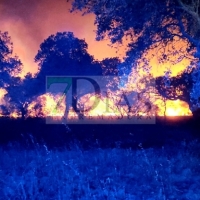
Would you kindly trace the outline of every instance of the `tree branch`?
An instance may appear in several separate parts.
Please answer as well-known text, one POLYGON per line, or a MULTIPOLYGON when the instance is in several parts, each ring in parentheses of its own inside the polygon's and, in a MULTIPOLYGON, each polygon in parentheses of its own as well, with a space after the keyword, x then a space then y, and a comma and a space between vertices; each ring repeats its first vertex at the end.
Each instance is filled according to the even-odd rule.
POLYGON ((197 22, 197 26, 200 27, 200 18, 198 14, 198 10, 200 5, 200 0, 196 0, 196 4, 193 0, 192 6, 188 5, 186 5, 180 0, 178 0, 179 3, 181 7, 181 9, 185 11, 193 17, 197 22))

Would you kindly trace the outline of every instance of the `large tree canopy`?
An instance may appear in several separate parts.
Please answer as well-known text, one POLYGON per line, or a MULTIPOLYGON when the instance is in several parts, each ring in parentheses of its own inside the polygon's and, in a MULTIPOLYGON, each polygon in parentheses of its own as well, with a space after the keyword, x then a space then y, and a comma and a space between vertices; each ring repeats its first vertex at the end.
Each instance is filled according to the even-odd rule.
POLYGON ((46 76, 61 76, 84 75, 102 75, 102 69, 100 63, 94 60, 94 59, 87 51, 87 47, 88 47, 87 43, 83 40, 77 38, 70 32, 66 32, 60 33, 50 36, 40 45, 40 49, 36 55, 35 60, 39 65, 39 71, 36 77, 38 83, 35 84, 40 85, 41 92, 44 93, 45 91, 46 76))
POLYGON ((161 1, 157 0, 143 0, 142 2, 139 0, 103 0, 99 1, 95 0, 74 0, 72 4, 72 11, 77 9, 82 10, 86 13, 94 13, 96 16, 95 23, 97 26, 97 40, 100 40, 107 36, 110 38, 112 43, 121 42, 124 36, 131 36, 132 38, 130 45, 131 49, 139 50, 143 50, 156 43, 161 41, 166 42, 176 36, 187 39, 196 43, 195 39, 198 40, 200 36, 199 33, 200 28, 199 15, 200 6, 199 1, 177 0, 165 0, 161 1))
POLYGON ((132 0, 134 1, 126 0, 122 1, 118 0, 104 0, 100 1, 86 0, 74 0, 72 4, 73 6, 72 10, 84 10, 84 13, 94 13, 96 16, 95 24, 97 25, 97 40, 100 40, 107 36, 110 38, 112 43, 121 42, 124 36, 130 36, 132 39, 130 44, 131 50, 138 50, 134 53, 139 53, 152 45, 161 41, 166 42, 173 39, 174 36, 183 37, 193 40, 190 36, 198 36, 197 32, 196 21, 192 16, 191 18, 191 12, 187 10, 187 6, 179 0, 165 0, 161 1, 157 0, 145 0, 141 2, 140 0, 132 0))
POLYGON ((0 32, 0 87, 5 88, 9 85, 12 85, 14 80, 16 79, 13 79, 14 75, 15 77, 19 75, 22 69, 22 65, 20 60, 15 56, 13 56, 13 45, 11 41, 11 38, 9 37, 7 32, 4 33, 0 32))
POLYGON ((22 68, 22 64, 20 60, 19 60, 17 56, 13 56, 13 45, 11 41, 11 38, 9 37, 7 32, 3 33, 4 32, 0 32, 0 88, 2 88, 8 92, 4 95, 6 99, 6 105, 0 105, 2 114, 8 114, 13 111, 14 106, 11 102, 15 101, 16 98, 23 97, 23 92, 20 88, 20 90, 16 90, 16 86, 20 84, 20 80, 21 80, 18 76, 20 75, 22 68))
MULTIPOLYGON (((196 0, 165 0, 161 1, 157 0, 143 0, 142 2, 139 0, 103 0, 99 1, 95 0, 73 0, 72 5, 72 11, 77 10, 81 10, 85 13, 94 13, 96 17, 95 22, 97 26, 96 39, 100 40, 105 37, 109 37, 112 43, 121 42, 124 36, 129 37, 129 43, 128 45, 129 49, 126 54, 125 62, 119 66, 122 74, 128 75, 131 71, 131 68, 137 65, 133 65, 146 51, 146 50, 158 48, 162 55, 162 61, 168 58, 168 56, 165 51, 165 47, 174 41, 183 40, 188 43, 187 52, 195 57, 196 57, 195 64, 196 69, 193 72, 194 83, 190 93, 190 101, 200 107, 199 99, 200 95, 199 89, 200 87, 200 63, 199 65, 200 54, 200 2, 196 0)), ((194 60, 191 63, 192 66, 194 64, 194 60)), ((176 60, 179 62, 180 58, 176 60)))

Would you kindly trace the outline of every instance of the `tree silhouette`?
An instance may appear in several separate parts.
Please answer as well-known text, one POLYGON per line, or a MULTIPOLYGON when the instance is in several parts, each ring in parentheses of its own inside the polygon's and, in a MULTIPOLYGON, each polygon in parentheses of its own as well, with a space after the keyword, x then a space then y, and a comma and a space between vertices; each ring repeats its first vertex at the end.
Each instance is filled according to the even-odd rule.
POLYGON ((45 93, 46 76, 64 76, 85 75, 91 76, 98 75, 102 75, 102 71, 101 66, 87 51, 87 47, 88 47, 87 43, 83 40, 77 38, 70 32, 61 32, 63 33, 58 32, 57 34, 49 36, 40 46, 40 49, 35 57, 35 62, 37 62, 39 66, 39 71, 36 77, 38 83, 36 84, 40 85, 40 92, 38 91, 41 94, 45 93))
MULTIPOLYGON (((77 10, 84 11, 84 14, 89 13, 94 13, 96 17, 95 22, 97 26, 97 40, 101 40, 106 37, 109 37, 112 43, 121 43, 124 36, 129 38, 128 50, 126 54, 125 64, 122 63, 121 68, 121 74, 129 74, 133 65, 146 51, 146 50, 158 48, 162 55, 161 61, 164 60, 169 59, 169 55, 165 53, 165 47, 173 43, 173 41, 183 41, 187 42, 187 53, 195 57, 192 62, 196 65, 196 70, 194 70, 192 75, 194 84, 190 94, 190 100, 194 106, 200 107, 200 103, 199 99, 200 95, 200 65, 199 61, 200 57, 200 1, 178 0, 165 0, 161 1, 155 0, 146 0, 142 1, 136 0, 131 1, 127 0, 123 1, 117 0, 104 0, 100 1, 86 0, 74 0, 72 3, 72 11, 77 10)), ((178 52, 179 56, 180 57, 184 56, 184 53, 178 52)), ((175 54, 176 49, 172 50, 175 54)), ((177 63, 181 60, 177 59, 177 63)))
POLYGON ((7 92, 9 92, 5 95, 5 99, 7 103, 7 109, 10 113, 11 112, 15 110, 20 115, 22 119, 26 119, 24 118, 27 117, 28 107, 30 103, 34 100, 34 97, 36 97, 37 93, 36 94, 37 89, 35 84, 35 80, 29 72, 25 77, 24 79, 18 78, 20 77, 15 78, 15 80, 14 84, 11 85, 6 88, 7 92))
POLYGON ((6 90, 8 92, 4 95, 6 99, 6 104, 0 105, 2 114, 5 115, 9 115, 13 110, 14 104, 11 103, 14 99, 19 97, 22 95, 21 90, 20 90, 14 94, 11 94, 11 91, 14 91, 17 84, 18 85, 21 79, 17 76, 19 76, 21 72, 22 68, 22 64, 20 60, 19 60, 17 56, 13 56, 13 45, 11 41, 11 38, 9 37, 7 32, 0 32, 0 88, 2 88, 6 90))
POLYGON ((119 71, 118 66, 121 62, 120 61, 117 57, 113 58, 106 58, 101 61, 102 71, 103 69, 103 75, 106 76, 117 76, 119 75, 119 71))
POLYGON ((190 95, 192 91, 193 86, 195 83, 192 76, 193 72, 196 69, 194 69, 191 71, 186 70, 182 73, 181 73, 175 77, 171 77, 169 80, 169 84, 170 85, 166 86, 165 81, 165 77, 157 77, 155 81, 156 88, 160 95, 165 98, 169 100, 176 100, 178 99, 187 102, 194 116, 197 112, 197 110, 193 108, 193 104, 191 101, 191 97, 190 95))
POLYGON ((13 56, 13 45, 11 41, 11 38, 9 37, 7 32, 2 33, 1 31, 0 33, 0 86, 1 88, 5 88, 9 85, 12 85, 15 80, 13 77, 15 76, 15 77, 19 75, 22 69, 22 64, 20 60, 19 60, 17 56, 13 56))
MULTIPOLYGON (((84 13, 94 13, 96 17, 95 22, 97 26, 97 34, 96 39, 101 40, 106 37, 109 37, 112 43, 121 43, 124 36, 129 38, 129 40, 126 63, 130 64, 126 66, 130 72, 133 62, 139 58, 148 49, 157 47, 161 45, 166 45, 171 42, 176 37, 187 40, 192 43, 190 32, 192 35, 192 26, 190 26, 191 22, 194 25, 194 21, 191 20, 191 16, 185 12, 183 7, 178 0, 165 0, 161 1, 155 0, 144 0, 141 5, 141 1, 137 0, 132 1, 126 0, 122 2, 119 0, 116 1, 112 0, 93 1, 91 0, 86 1, 82 0, 74 0, 72 4, 72 11, 77 10, 84 10, 84 13), (184 24, 183 19, 190 21, 190 24, 184 24), (185 28, 182 30, 183 24, 185 28)), ((192 44, 190 46, 192 49, 192 44)))

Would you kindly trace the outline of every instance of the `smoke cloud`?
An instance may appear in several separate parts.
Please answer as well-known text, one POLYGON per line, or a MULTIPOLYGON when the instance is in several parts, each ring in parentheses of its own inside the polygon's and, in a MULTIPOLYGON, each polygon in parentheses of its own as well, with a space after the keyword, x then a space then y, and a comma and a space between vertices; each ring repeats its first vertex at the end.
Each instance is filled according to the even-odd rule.
POLYGON ((90 14, 91 15, 82 16, 82 13, 70 13, 69 10, 72 6, 65 0, 17 0, 0 0, 0 31, 8 31, 9 35, 10 35, 14 45, 14 53, 18 55, 24 65, 24 70, 23 74, 29 72, 33 73, 37 71, 38 67, 36 63, 34 63, 34 58, 37 53, 40 45, 48 36, 57 32, 70 31, 74 33, 76 37, 81 39, 85 39, 88 44, 88 50, 91 55, 94 55, 95 58, 100 60, 104 58, 109 57, 119 56, 115 51, 117 50, 108 46, 109 41, 105 41, 99 42, 95 41, 95 32, 96 28, 94 25, 94 15, 90 14))

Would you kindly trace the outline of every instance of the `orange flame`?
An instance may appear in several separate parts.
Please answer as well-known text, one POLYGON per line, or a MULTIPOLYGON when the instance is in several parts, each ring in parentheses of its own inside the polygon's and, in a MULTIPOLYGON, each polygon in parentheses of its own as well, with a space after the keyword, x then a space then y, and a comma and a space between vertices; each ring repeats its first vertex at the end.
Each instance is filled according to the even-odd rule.
POLYGON ((180 100, 176 100, 172 101, 173 100, 167 100, 165 105, 164 102, 160 100, 157 100, 156 103, 158 107, 157 115, 160 116, 164 116, 164 112, 166 112, 166 116, 192 116, 192 113, 190 109, 189 110, 189 105, 185 102, 180 100))
POLYGON ((60 96, 54 96, 50 94, 47 93, 47 94, 42 95, 37 98, 36 101, 33 102, 29 105, 28 110, 28 116, 33 117, 45 117, 51 115, 58 116, 62 116, 64 115, 65 107, 65 100, 63 100, 58 107, 57 104, 59 100, 60 96))

